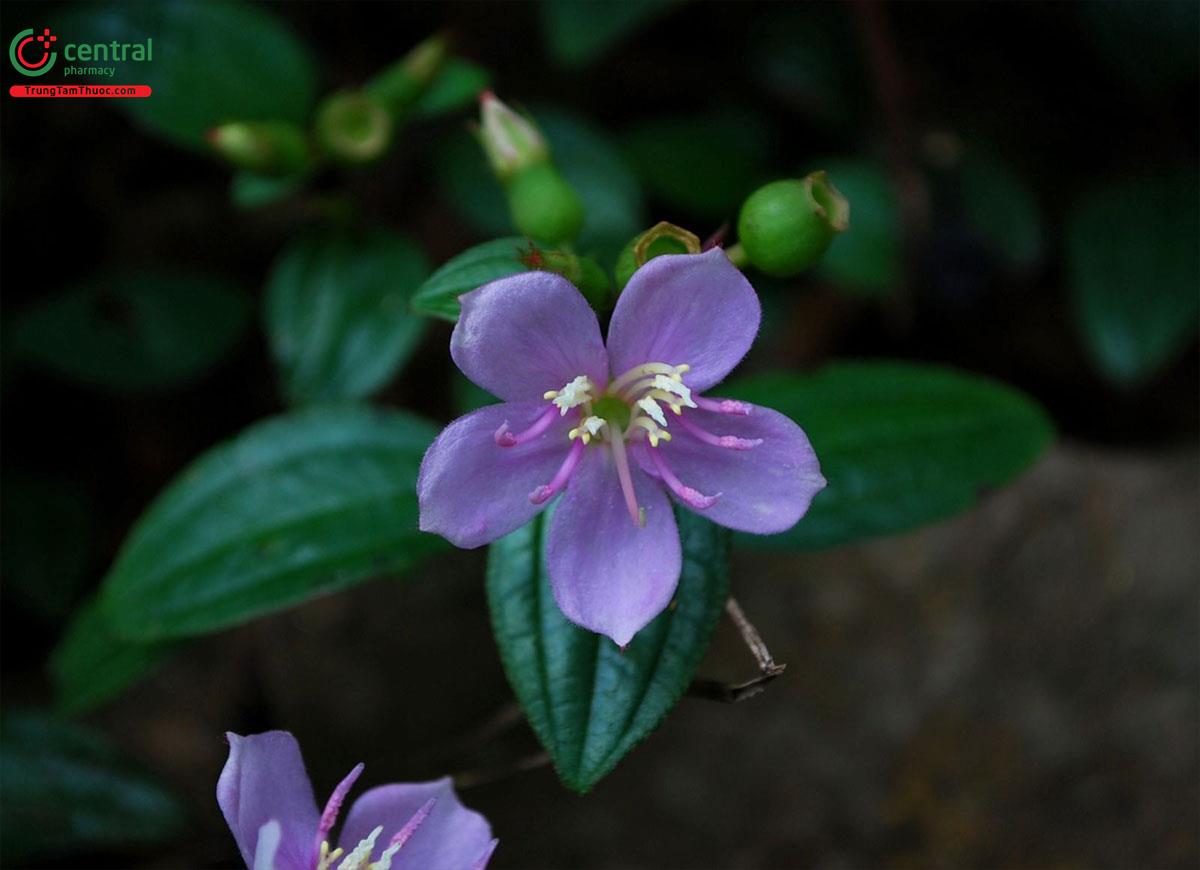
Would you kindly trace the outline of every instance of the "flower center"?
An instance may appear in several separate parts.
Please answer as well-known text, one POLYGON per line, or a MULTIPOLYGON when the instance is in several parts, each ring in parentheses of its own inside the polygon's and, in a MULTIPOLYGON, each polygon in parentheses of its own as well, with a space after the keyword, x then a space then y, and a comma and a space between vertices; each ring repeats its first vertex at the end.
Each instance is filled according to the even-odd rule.
POLYGON ((658 446, 673 439, 669 428, 675 425, 703 443, 724 449, 745 450, 755 447, 761 440, 711 434, 684 415, 685 409, 699 409, 723 415, 744 416, 750 412, 750 406, 731 400, 712 400, 692 395, 691 389, 683 382, 690 365, 653 362, 631 368, 611 381, 602 393, 586 375, 579 375, 559 389, 547 391, 542 398, 552 403, 525 431, 513 434, 504 423, 493 436, 500 447, 512 447, 542 436, 555 420, 573 412, 578 415, 578 424, 567 432, 571 447, 551 482, 537 487, 529 496, 533 504, 542 504, 563 490, 576 470, 586 447, 594 438, 610 449, 627 509, 636 525, 645 525, 645 513, 637 501, 625 442, 638 438, 648 442, 650 458, 660 480, 683 502, 698 511, 713 505, 721 493, 706 496, 678 479, 661 454, 658 446))
POLYGON ((628 428, 632 414, 630 406, 622 399, 612 395, 604 394, 592 404, 593 415, 600 418, 603 422, 611 424, 624 431, 628 428))

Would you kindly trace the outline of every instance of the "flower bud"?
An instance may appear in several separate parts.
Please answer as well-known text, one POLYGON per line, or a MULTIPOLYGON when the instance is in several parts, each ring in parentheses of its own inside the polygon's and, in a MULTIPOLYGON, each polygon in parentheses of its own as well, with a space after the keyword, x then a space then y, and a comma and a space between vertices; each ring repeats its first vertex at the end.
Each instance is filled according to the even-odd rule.
POLYGON ((520 170, 508 180, 506 187, 509 206, 515 225, 522 234, 550 245, 572 242, 578 235, 584 222, 584 208, 579 196, 551 162, 543 160, 520 170))
POLYGON ((398 122, 438 75, 448 55, 449 43, 444 35, 436 34, 414 47, 404 58, 385 69, 366 85, 366 91, 383 105, 390 114, 394 122, 398 122))
POLYGON ((794 275, 811 267, 819 260, 836 234, 845 231, 849 224, 849 204, 830 182, 824 171, 817 171, 800 180, 792 179, 771 182, 752 193, 743 204, 738 221, 739 242, 749 263, 766 274, 779 277, 794 275))
POLYGON ((480 140, 494 173, 505 184, 522 170, 535 164, 547 162, 550 156, 548 144, 538 128, 530 120, 515 112, 500 100, 489 90, 480 95, 481 119, 479 134, 480 140))
POLYGON ((265 174, 284 176, 298 174, 308 167, 311 160, 311 151, 306 135, 300 127, 285 121, 265 121, 261 122, 232 122, 210 129, 206 135, 207 140, 217 153, 237 167, 265 174))
POLYGON ((336 93, 325 99, 317 110, 315 122, 316 138, 323 150, 333 158, 346 163, 365 163, 378 158, 386 151, 392 141, 393 121, 388 111, 380 100, 365 91, 336 93))
POLYGON ((682 228, 667 222, 661 222, 637 236, 627 244, 618 257, 615 268, 615 274, 618 292, 622 291, 636 270, 655 257, 666 254, 696 254, 701 252, 701 243, 696 235, 682 228))

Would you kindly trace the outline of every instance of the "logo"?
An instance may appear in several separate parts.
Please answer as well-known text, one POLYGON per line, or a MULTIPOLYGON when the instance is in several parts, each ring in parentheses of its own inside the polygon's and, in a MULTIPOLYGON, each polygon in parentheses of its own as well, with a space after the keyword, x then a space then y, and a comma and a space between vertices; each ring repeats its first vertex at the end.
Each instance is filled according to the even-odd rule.
POLYGON ((54 67, 57 57, 57 52, 52 50, 53 44, 59 39, 47 28, 35 38, 33 29, 29 28, 17 33, 10 44, 9 56, 13 67, 22 74, 28 76, 41 76, 54 67))

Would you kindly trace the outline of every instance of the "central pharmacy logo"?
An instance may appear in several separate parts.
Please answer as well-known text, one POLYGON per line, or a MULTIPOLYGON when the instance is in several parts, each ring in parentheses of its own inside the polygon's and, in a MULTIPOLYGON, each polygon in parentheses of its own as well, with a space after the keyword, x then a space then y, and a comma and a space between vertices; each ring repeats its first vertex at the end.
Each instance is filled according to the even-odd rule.
POLYGON ((35 37, 33 28, 28 28, 16 34, 10 44, 10 61, 16 70, 25 76, 41 76, 53 67, 57 58, 57 52, 52 50, 54 43, 58 41, 58 36, 52 34, 49 28, 45 28, 42 33, 35 37))

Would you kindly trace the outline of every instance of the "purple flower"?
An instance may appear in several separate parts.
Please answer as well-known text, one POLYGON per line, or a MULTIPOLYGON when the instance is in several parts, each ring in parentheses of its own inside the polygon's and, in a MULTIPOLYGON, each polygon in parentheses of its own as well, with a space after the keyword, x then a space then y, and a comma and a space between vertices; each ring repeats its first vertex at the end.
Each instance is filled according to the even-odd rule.
POLYGON ((297 741, 288 731, 274 731, 244 737, 228 732, 230 753, 217 785, 217 799, 248 868, 255 870, 460 870, 485 867, 497 842, 485 817, 462 806, 455 795, 449 778, 423 783, 383 785, 366 791, 351 805, 341 832, 339 848, 332 848, 329 838, 346 795, 364 768, 360 763, 343 779, 319 814, 297 741))
POLYGON ((549 524, 545 556, 555 600, 568 619, 624 645, 671 602, 681 569, 680 541, 669 497, 720 525, 757 534, 778 533, 797 523, 825 482, 808 438, 796 424, 776 411, 733 400, 702 396, 725 377, 748 351, 758 330, 762 311, 753 288, 719 248, 701 255, 658 256, 635 273, 618 300, 604 346, 596 316, 581 294, 565 279, 550 272, 527 272, 491 283, 462 296, 462 313, 451 338, 452 359, 467 377, 503 400, 453 421, 426 452, 419 475, 420 526, 468 549, 486 544, 522 526, 559 493, 563 494, 549 524))

